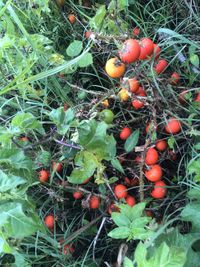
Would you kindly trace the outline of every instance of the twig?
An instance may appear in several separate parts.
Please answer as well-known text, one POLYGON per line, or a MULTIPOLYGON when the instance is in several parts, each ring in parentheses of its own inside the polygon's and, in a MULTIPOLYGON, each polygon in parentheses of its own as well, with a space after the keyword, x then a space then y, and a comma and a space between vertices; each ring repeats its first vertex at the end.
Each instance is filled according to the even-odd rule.
POLYGON ((60 140, 54 139, 55 142, 67 147, 73 148, 78 150, 82 149, 80 147, 75 145, 66 143, 60 140))

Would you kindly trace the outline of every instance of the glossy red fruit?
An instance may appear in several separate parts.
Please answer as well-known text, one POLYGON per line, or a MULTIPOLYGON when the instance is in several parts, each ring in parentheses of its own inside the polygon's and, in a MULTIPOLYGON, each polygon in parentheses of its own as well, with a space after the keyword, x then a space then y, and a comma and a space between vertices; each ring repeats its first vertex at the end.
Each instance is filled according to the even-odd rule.
POLYGON ((137 157, 133 160, 137 163, 139 164, 143 161, 142 160, 141 156, 135 156, 137 157))
POLYGON ((153 56, 155 60, 159 58, 161 52, 161 48, 156 44, 154 44, 153 55, 153 56))
POLYGON ((142 109, 140 108, 144 107, 145 104, 144 101, 136 99, 134 99, 134 101, 133 99, 131 103, 133 107, 135 110, 142 109))
POLYGON ((48 229, 49 228, 51 231, 54 227, 55 221, 54 215, 48 215, 44 218, 44 222, 48 229))
POLYGON ((89 202, 89 207, 92 209, 98 209, 100 205, 100 201, 101 202, 99 197, 95 196, 91 196, 89 202))
POLYGON ((129 195, 127 195, 127 197, 125 199, 126 203, 130 206, 133 207, 136 203, 136 201, 134 197, 129 195))
POLYGON ((171 75, 170 79, 170 83, 173 85, 176 85, 180 80, 180 75, 176 72, 175 72, 171 75))
POLYGON ((125 198, 126 198, 128 194, 127 191, 127 187, 121 184, 119 184, 115 186, 114 191, 115 195, 118 199, 125 198))
POLYGON ((62 171, 62 163, 60 162, 58 163, 54 161, 52 163, 52 167, 53 171, 60 172, 62 171))
POLYGON ((121 140, 125 140, 130 136, 132 132, 130 128, 126 127, 124 127, 120 133, 120 138, 121 140))
POLYGON ((50 172, 47 170, 42 170, 40 171, 39 172, 39 179, 41 183, 43 183, 48 181, 50 176, 50 172))
POLYGON ((83 197, 83 193, 80 191, 75 191, 73 194, 74 199, 81 199, 83 197))
POLYGON ((72 254, 74 253, 75 249, 73 246, 73 245, 68 244, 62 245, 66 242, 64 241, 66 240, 62 239, 59 241, 61 248, 61 253, 62 251, 64 255, 69 255, 69 253, 72 254))
POLYGON ((85 32, 85 36, 88 40, 93 33, 91 32, 93 31, 87 31, 85 32))
POLYGON ((135 94, 139 96, 145 97, 147 95, 146 92, 143 87, 140 86, 136 92, 135 94))
POLYGON ((156 199, 161 199, 165 197, 167 192, 166 185, 163 181, 157 181, 156 183, 155 181, 154 188, 151 193, 151 196, 156 199))
POLYGON ((165 131, 170 134, 170 133, 173 134, 179 133, 181 130, 181 124, 179 120, 175 118, 170 118, 168 121, 166 126, 165 127, 165 131))
POLYGON ((136 78, 132 78, 128 80, 130 91, 130 92, 134 93, 138 91, 137 90, 139 89, 139 83, 137 79, 136 78))
POLYGON ((112 204, 108 207, 108 212, 111 216, 112 212, 120 212, 120 210, 114 203, 112 204))
POLYGON ((162 176, 163 172, 162 171, 162 167, 161 169, 160 165, 156 164, 157 165, 152 165, 149 170, 145 171, 145 175, 147 179, 148 180, 152 182, 155 182, 160 180, 162 176))
POLYGON ((154 44, 152 40, 148 38, 145 37, 141 39, 140 44, 141 51, 140 52, 139 59, 142 60, 147 59, 149 55, 150 56, 153 52, 154 48, 154 44))
POLYGON ((196 97, 194 101, 196 102, 200 102, 200 91, 196 96, 196 97))
POLYGON ((140 46, 137 40, 133 39, 129 39, 125 41, 122 48, 119 52, 120 59, 125 63, 131 63, 137 60, 138 60, 140 53, 140 46))
POLYGON ((157 74, 159 74, 163 72, 166 68, 168 64, 166 60, 162 59, 161 58, 155 66, 154 69, 157 74))
POLYGON ((157 163, 158 159, 159 155, 158 157, 158 151, 157 153, 156 149, 152 148, 149 148, 146 154, 145 161, 146 164, 148 165, 152 165, 157 163))
POLYGON ((133 35, 138 36, 140 32, 140 29, 137 27, 136 26, 133 30, 133 35))
POLYGON ((159 140, 156 142, 156 146, 157 150, 161 151, 165 151, 167 149, 168 145, 166 141, 167 140, 159 140))

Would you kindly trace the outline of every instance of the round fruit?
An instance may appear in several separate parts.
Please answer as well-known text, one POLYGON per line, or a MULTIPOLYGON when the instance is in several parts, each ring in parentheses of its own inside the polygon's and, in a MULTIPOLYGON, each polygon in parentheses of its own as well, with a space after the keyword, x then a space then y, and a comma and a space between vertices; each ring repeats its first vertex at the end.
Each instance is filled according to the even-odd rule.
POLYGON ((162 169, 157 163, 156 165, 152 165, 148 171, 145 171, 145 175, 147 179, 148 180, 152 182, 155 182, 160 180, 162 176, 163 172, 162 173, 162 169))
POLYGON ((154 59, 158 59, 160 55, 161 49, 157 44, 154 44, 154 46, 153 55, 154 59))
POLYGON ((112 58, 107 61, 105 66, 105 70, 108 75, 112 78, 119 78, 124 75, 125 69, 125 64, 120 61, 117 57, 113 58, 112 58))
POLYGON ((152 165, 156 163, 157 163, 158 159, 158 151, 157 153, 156 149, 152 148, 149 148, 146 154, 145 161, 146 164, 148 165, 152 165))
POLYGON ((133 207, 136 203, 136 201, 134 197, 129 195, 127 195, 127 197, 125 199, 126 203, 130 206, 133 207))
POLYGON ((85 32, 85 36, 88 40, 89 39, 92 33, 91 31, 87 31, 85 32))
POLYGON ((118 94, 121 101, 124 102, 128 100, 129 98, 130 97, 127 89, 121 89, 119 93, 118 94))
POLYGON ((60 172, 62 171, 62 163, 60 162, 58 163, 54 161, 52 163, 52 167, 53 171, 60 172))
POLYGON ((126 198, 128 194, 127 191, 127 187, 121 184, 117 184, 119 185, 115 186, 114 191, 115 195, 118 199, 125 198, 126 198))
POLYGON ((174 72, 171 76, 170 82, 172 85, 176 85, 180 80, 180 75, 176 72, 174 72))
POLYGON ((151 195, 154 198, 159 199, 164 198, 167 192, 166 185, 163 181, 157 181, 154 185, 154 189, 152 190, 151 195))
POLYGON ((148 38, 144 37, 146 38, 142 38, 140 42, 140 47, 141 49, 139 57, 140 60, 144 60, 145 59, 153 53, 154 48, 154 44, 152 40, 148 38))
POLYGON ((133 39, 129 39, 125 41, 122 48, 119 52, 120 59, 125 63, 131 63, 137 60, 138 60, 140 53, 140 46, 137 40, 133 39))
POLYGON ((79 191, 75 191, 73 194, 74 199, 81 199, 83 197, 83 193, 79 191))
POLYGON ((165 151, 167 149, 167 145, 168 146, 166 141, 164 140, 159 140, 156 142, 156 146, 157 150, 161 151, 165 151))
POLYGON ((48 228, 51 230, 54 228, 55 219, 53 215, 47 215, 44 219, 45 224, 47 227, 48 228))
POLYGON ((108 99, 105 99, 105 100, 101 102, 101 103, 104 108, 108 108, 109 107, 109 103, 108 99))
POLYGON ((137 163, 139 164, 143 161, 142 160, 141 156, 135 156, 137 157, 133 160, 137 163))
POLYGON ((100 198, 96 196, 91 196, 89 201, 89 205, 91 209, 98 209, 100 204, 100 198))
POLYGON ((113 112, 109 109, 104 109, 104 110, 100 112, 100 119, 107 123, 108 124, 112 123, 114 118, 114 116, 113 112))
POLYGON ((120 133, 120 138, 121 140, 125 140, 130 136, 132 132, 130 128, 126 127, 124 127, 120 133))
POLYGON ((69 253, 73 254, 75 250, 73 246, 68 244, 63 245, 65 243, 64 239, 62 239, 59 241, 60 245, 61 247, 62 245, 61 251, 61 253, 62 251, 64 255, 68 255, 69 253))
POLYGON ((155 72, 158 74, 159 74, 165 70, 168 64, 166 60, 162 59, 160 59, 154 68, 155 72))
POLYGON ((130 91, 130 92, 135 93, 139 88, 139 83, 137 79, 136 78, 132 78, 128 80, 130 91))
POLYGON ((140 32, 140 29, 137 27, 136 26, 133 30, 133 35, 138 36, 140 32))
POLYGON ((69 14, 68 17, 69 22, 72 24, 74 24, 76 22, 76 18, 74 14, 69 14))
POLYGON ((137 110, 143 107, 144 107, 144 102, 142 100, 134 99, 131 103, 135 110, 137 110))
POLYGON ((199 92, 196 97, 194 101, 196 102, 200 102, 200 92, 199 92))
POLYGON ((143 87, 140 86, 138 90, 137 90, 135 94, 139 96, 141 96, 145 97, 147 95, 146 92, 143 87))
POLYGON ((168 133, 175 134, 179 132, 180 132, 181 128, 181 124, 179 120, 175 118, 170 118, 168 121, 167 125, 165 127, 166 132, 168 133))
POLYGON ((112 212, 119 212, 120 210, 114 203, 112 204, 108 207, 108 212, 111 216, 112 212))
POLYGON ((47 182, 49 178, 50 175, 49 171, 45 170, 41 170, 40 172, 39 170, 39 179, 41 183, 47 182))
POLYGON ((25 137, 21 137, 20 140, 20 141, 24 142, 28 142, 29 141, 28 137, 24 136, 25 137))
POLYGON ((153 212, 151 210, 147 210, 146 211, 145 210, 146 216, 153 218, 154 216, 153 212))

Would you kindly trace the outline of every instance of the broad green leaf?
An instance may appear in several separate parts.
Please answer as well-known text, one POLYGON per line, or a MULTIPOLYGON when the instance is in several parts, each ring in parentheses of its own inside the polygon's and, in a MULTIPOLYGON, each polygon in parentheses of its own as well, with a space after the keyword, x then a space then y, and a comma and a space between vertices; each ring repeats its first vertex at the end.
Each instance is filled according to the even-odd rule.
POLYGON ((57 109, 53 109, 50 113, 49 116, 52 121, 56 124, 57 128, 59 134, 64 135, 66 134, 70 127, 70 123, 73 121, 74 117, 74 113, 73 109, 69 108, 66 112, 64 111, 63 107, 61 107, 57 109))
POLYGON ((35 164, 41 166, 46 166, 46 167, 50 165, 51 159, 51 153, 49 151, 43 150, 42 151, 38 151, 35 161, 35 164))
POLYGON ((124 258, 123 267, 134 267, 133 262, 127 257, 124 258))
POLYGON ((200 202, 192 202, 188 204, 184 207, 184 208, 181 213, 181 216, 184 221, 188 221, 192 222, 192 225, 193 231, 200 231, 200 226, 199 222, 200 216, 200 202))
POLYGON ((125 215, 119 212, 112 212, 111 216, 115 224, 120 227, 120 226, 124 226, 129 227, 131 222, 125 215))
POLYGON ((99 167, 99 163, 96 157, 91 153, 87 151, 82 151, 78 153, 75 158, 75 163, 76 167, 73 170, 71 174, 68 178, 68 181, 72 183, 79 184, 83 183, 86 180, 93 175, 97 167, 99 167))
POLYGON ((95 16, 90 20, 90 24, 91 28, 94 28, 96 30, 100 30, 104 21, 106 14, 106 10, 105 5, 103 5, 99 7, 97 11, 95 16))
POLYGON ((68 47, 66 50, 67 55, 71 57, 73 57, 78 56, 81 52, 83 48, 83 46, 82 41, 74 40, 68 47))
POLYGON ((121 213, 122 213, 126 216, 132 221, 142 216, 144 210, 146 205, 146 203, 142 202, 137 204, 132 207, 123 204, 119 206, 120 208, 121 213))
POLYGON ((10 174, 7 174, 1 170, 0 171, 0 192, 3 193, 1 192, 11 191, 11 192, 16 190, 16 186, 17 187, 21 185, 26 183, 27 182, 24 178, 10 174))
POLYGON ((138 267, 148 267, 146 258, 147 254, 147 250, 144 244, 140 242, 137 246, 134 254, 134 259, 136 260, 137 266, 138 267))
POLYGON ((111 161, 112 166, 117 170, 122 173, 124 174, 124 172, 123 168, 121 164, 117 158, 113 158, 111 161))
POLYGON ((140 133, 139 129, 138 129, 134 131, 128 138, 125 143, 124 147, 126 152, 129 152, 133 150, 137 144, 139 139, 139 131, 140 133))
POLYGON ((88 66, 92 64, 93 64, 93 58, 91 53, 87 52, 78 62, 79 67, 83 68, 88 66))
POLYGON ((0 254, 5 253, 9 253, 7 254, 12 253, 12 249, 9 245, 5 238, 4 237, 3 233, 0 232, 0 254))
POLYGON ((27 132, 31 130, 35 130, 41 133, 44 133, 44 130, 40 122, 30 113, 19 112, 12 120, 11 123, 11 129, 15 132, 22 133, 27 132))
POLYGON ((130 229, 128 227, 122 226, 120 227, 118 227, 114 229, 110 232, 108 234, 109 237, 116 239, 125 239, 129 237, 130 233, 130 229))
POLYGON ((32 162, 28 157, 24 155, 23 151, 22 151, 18 149, 8 149, 4 148, 6 149, 1 149, 0 154, 0 165, 2 164, 11 166, 10 167, 10 168, 21 169, 25 169, 29 171, 32 169, 32 162))

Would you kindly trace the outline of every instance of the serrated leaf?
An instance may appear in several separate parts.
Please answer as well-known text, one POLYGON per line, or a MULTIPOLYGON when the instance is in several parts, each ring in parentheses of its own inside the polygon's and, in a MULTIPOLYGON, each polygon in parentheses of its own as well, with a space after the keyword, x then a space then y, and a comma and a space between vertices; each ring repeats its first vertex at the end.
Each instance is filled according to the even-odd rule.
POLYGON ((76 41, 74 41, 70 44, 66 50, 67 55, 71 57, 73 57, 78 56, 81 52, 83 48, 83 46, 82 41, 74 40, 76 41))
POLYGON ((83 183, 86 180, 93 175, 97 167, 99 167, 99 163, 96 157, 91 153, 87 151, 82 151, 78 153, 75 158, 75 163, 76 167, 73 170, 71 174, 68 178, 68 181, 72 183, 79 184, 83 183))
POLYGON ((123 168, 121 164, 117 158, 113 158, 111 161, 112 166, 117 170, 122 173, 124 174, 124 172, 123 168))
POLYGON ((82 68, 86 67, 92 64, 93 64, 93 58, 91 53, 88 52, 84 54, 82 58, 78 61, 78 66, 82 68))
POLYGON ((110 232, 108 234, 109 237, 116 239, 124 239, 128 238, 130 233, 130 229, 127 227, 121 226, 123 227, 118 227, 114 229, 110 232))
POLYGON ((124 147, 126 152, 131 152, 135 147, 137 144, 138 143, 140 130, 138 129, 134 131, 128 138, 125 143, 124 147))

